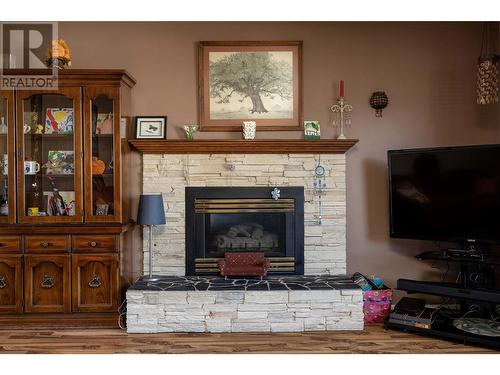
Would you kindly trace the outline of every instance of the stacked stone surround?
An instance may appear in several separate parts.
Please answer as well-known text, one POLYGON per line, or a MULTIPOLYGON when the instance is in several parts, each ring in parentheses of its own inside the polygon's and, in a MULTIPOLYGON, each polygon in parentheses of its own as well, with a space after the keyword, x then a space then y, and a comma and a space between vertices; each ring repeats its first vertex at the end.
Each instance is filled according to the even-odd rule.
POLYGON ((176 290, 184 288, 162 289, 161 284, 148 284, 142 285, 140 283, 127 290, 127 332, 132 333, 184 332, 291 332, 345 330, 363 330, 362 290, 355 286, 342 286, 338 288, 300 290, 237 290, 222 284, 218 290, 176 290))
MULTIPOLYGON (((143 193, 162 193, 165 204, 167 224, 154 229, 155 246, 153 250, 153 273, 161 275, 185 275, 185 186, 305 186, 305 245, 304 254, 306 275, 319 274, 346 274, 346 225, 345 154, 318 155, 310 154, 201 154, 199 155, 143 155, 143 193), (314 170, 320 160, 326 171, 325 178, 326 190, 322 198, 322 225, 317 225, 318 203, 318 196, 313 194, 314 170)), ((144 271, 149 272, 147 262, 148 252, 147 235, 145 239, 144 248, 145 254, 144 271)))
POLYGON ((363 330, 362 298, 361 291, 348 290, 320 291, 255 291, 251 292, 231 291, 204 292, 194 291, 127 291, 127 332, 132 333, 182 332, 290 332, 340 330, 363 330))

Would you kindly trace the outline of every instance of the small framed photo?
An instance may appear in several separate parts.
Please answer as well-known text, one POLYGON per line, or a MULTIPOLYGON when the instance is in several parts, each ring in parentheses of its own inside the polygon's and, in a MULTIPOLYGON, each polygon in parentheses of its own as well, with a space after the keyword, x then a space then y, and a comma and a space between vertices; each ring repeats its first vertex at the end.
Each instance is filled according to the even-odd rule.
POLYGON ((304 121, 304 138, 307 140, 319 140, 320 138, 320 125, 319 121, 304 121))
POLYGON ((166 139, 166 132, 167 116, 141 116, 136 118, 136 139, 166 139))

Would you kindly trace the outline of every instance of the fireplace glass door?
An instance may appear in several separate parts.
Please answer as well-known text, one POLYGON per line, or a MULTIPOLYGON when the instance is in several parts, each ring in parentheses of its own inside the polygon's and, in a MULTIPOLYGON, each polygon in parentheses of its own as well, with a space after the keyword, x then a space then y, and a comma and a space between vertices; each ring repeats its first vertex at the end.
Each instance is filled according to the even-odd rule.
POLYGON ((196 234, 197 258, 223 258, 226 252, 263 252, 266 257, 294 257, 295 199, 283 199, 276 201, 270 198, 220 198, 212 199, 196 198, 195 203, 195 226, 198 230, 196 234))
POLYGON ((186 187, 186 275, 219 274, 218 261, 224 258, 226 253, 243 252, 262 252, 270 262, 269 273, 296 274, 303 274, 304 234, 304 187, 280 187, 281 196, 275 197, 271 188, 265 187, 186 187))

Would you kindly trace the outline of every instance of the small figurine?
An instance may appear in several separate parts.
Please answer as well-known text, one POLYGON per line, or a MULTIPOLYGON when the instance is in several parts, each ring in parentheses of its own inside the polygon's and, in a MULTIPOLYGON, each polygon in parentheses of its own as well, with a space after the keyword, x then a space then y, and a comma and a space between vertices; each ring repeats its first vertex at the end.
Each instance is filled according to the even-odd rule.
POLYGON ((3 117, 1 117, 0 124, 0 134, 7 134, 8 130, 8 128, 6 124, 5 123, 5 118, 3 117))
POLYGON ((48 49, 46 59, 46 63, 47 67, 51 68, 53 67, 61 70, 71 66, 70 48, 67 44, 62 38, 58 40, 53 40, 51 44, 51 48, 48 49))
POLYGON ((52 197, 49 198, 48 205, 48 212, 50 216, 67 216, 68 214, 65 203, 63 198, 59 193, 58 189, 54 187, 52 197))
POLYGON ((40 124, 36 124, 38 125, 35 125, 34 130, 34 134, 43 134, 44 126, 40 124))

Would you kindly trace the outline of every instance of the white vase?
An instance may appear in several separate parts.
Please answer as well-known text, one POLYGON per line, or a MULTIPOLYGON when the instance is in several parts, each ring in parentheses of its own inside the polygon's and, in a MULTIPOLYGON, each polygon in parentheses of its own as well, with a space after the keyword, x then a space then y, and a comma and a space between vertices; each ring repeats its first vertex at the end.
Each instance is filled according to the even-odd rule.
POLYGON ((244 139, 254 139, 256 134, 256 122, 254 121, 244 121, 243 124, 242 129, 243 127, 243 135, 244 139))

